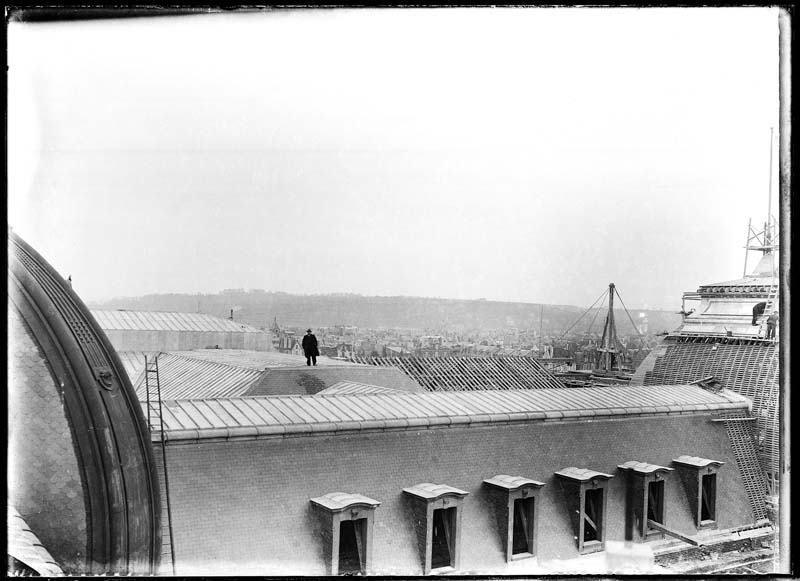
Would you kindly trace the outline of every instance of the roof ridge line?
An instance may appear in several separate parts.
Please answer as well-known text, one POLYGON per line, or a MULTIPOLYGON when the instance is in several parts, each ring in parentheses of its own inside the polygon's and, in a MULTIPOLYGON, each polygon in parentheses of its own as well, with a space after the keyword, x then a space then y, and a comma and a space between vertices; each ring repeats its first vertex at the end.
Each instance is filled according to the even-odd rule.
POLYGON ((261 374, 263 370, 256 368, 216 361, 185 355, 183 353, 173 352, 161 352, 174 357, 207 364, 247 371, 250 371, 261 374))

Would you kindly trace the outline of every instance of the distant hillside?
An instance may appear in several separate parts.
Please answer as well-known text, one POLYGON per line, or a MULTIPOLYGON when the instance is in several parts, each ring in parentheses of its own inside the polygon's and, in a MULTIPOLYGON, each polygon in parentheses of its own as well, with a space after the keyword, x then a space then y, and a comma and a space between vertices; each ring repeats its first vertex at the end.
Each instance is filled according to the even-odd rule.
MULTIPOLYGON (((363 328, 410 328, 461 331, 511 328, 538 330, 540 325, 540 305, 531 303, 408 297, 372 297, 353 294, 297 295, 279 292, 231 290, 215 294, 157 294, 140 297, 118 298, 89 305, 96 308, 190 312, 200 312, 226 318, 234 308, 234 318, 257 327, 269 326, 275 317, 282 326, 303 327, 324 327, 338 325, 352 325, 363 328)), ((560 333, 572 326, 586 311, 585 307, 553 305, 543 305, 542 328, 545 334, 560 333)), ((672 312, 650 310, 630 312, 636 322, 641 311, 646 313, 651 334, 674 329, 682 322, 680 316, 672 312)), ((605 314, 596 310, 585 315, 572 329, 579 332, 591 328, 601 332, 605 314)), ((619 334, 634 332, 627 316, 622 310, 615 312, 619 334)))

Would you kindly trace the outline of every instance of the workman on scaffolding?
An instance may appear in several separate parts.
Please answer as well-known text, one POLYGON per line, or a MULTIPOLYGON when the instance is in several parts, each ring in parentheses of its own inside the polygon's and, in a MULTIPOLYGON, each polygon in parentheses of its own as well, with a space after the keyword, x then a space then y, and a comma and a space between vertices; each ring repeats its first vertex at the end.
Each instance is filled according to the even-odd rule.
POLYGON ((774 310, 769 316, 767 320, 767 324, 766 339, 770 340, 774 340, 776 336, 776 330, 778 322, 779 316, 778 311, 774 310))

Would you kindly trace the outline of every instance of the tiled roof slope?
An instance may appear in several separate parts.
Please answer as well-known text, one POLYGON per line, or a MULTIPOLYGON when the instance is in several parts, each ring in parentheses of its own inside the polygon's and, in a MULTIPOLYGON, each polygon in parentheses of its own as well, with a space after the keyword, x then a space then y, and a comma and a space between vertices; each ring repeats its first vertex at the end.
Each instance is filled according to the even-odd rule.
POLYGON ((103 330, 165 331, 227 332, 248 333, 265 333, 254 327, 227 319, 199 313, 162 312, 156 311, 104 310, 92 310, 91 312, 103 330))
POLYGON ((63 576, 64 573, 48 551, 42 544, 19 513, 12 506, 7 506, 7 554, 21 562, 40 575, 47 577, 63 576))
MULTIPOLYGON (((306 358, 302 356, 270 351, 257 351, 237 349, 197 349, 188 351, 172 351, 173 354, 242 367, 247 367, 260 370, 273 368, 306 366, 306 358)), ((328 357, 317 357, 317 365, 322 367, 335 366, 355 367, 359 365, 348 361, 332 359, 328 357)))
POLYGON ((356 395, 329 397, 294 396, 163 402, 163 419, 168 440, 191 440, 208 438, 265 437, 281 437, 285 435, 371 430, 404 429, 515 422, 585 420, 631 416, 648 416, 741 411, 747 410, 748 400, 730 392, 713 393, 694 386, 679 386, 574 388, 561 390, 477 391, 472 392, 356 395))
MULTIPOLYGON (((218 363, 170 353, 161 353, 158 357, 158 379, 162 399, 197 399, 240 396, 245 394, 250 386, 258 380, 262 373, 256 369, 218 363)), ((147 399, 145 374, 141 372, 135 386, 136 392, 140 402, 147 399)), ((150 399, 156 399, 155 376, 150 376, 150 399)))
POLYGON ((400 369, 429 391, 462 391, 503 389, 508 390, 562 388, 567 387, 560 382, 534 358, 517 356, 489 357, 468 357, 449 356, 445 357, 369 357, 355 358, 359 362, 377 366, 394 367, 400 369))
POLYGON ((685 384, 712 376, 721 382, 722 386, 752 400, 753 414, 756 419, 758 436, 761 441, 761 461, 765 470, 778 472, 779 468, 779 432, 778 417, 779 387, 778 383, 779 375, 778 349, 775 344, 734 345, 718 343, 671 343, 665 342, 657 349, 653 359, 647 362, 648 366, 652 364, 652 369, 645 372, 641 382, 646 385, 685 384))

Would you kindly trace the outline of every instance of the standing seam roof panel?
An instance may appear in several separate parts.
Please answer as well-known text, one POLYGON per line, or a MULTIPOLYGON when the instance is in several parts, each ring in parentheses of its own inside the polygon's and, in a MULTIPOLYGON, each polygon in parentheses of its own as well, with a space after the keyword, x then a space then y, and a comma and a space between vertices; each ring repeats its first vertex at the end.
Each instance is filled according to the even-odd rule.
POLYGON ((135 317, 131 313, 125 311, 119 312, 117 317, 115 317, 118 325, 122 328, 126 330, 137 330, 140 326, 136 324, 135 317))
POLYGON ((371 406, 360 398, 353 398, 348 402, 354 411, 360 415, 363 421, 368 421, 375 420, 380 418, 371 406))
POLYGON ((397 412, 387 399, 379 397, 371 397, 370 402, 376 413, 381 413, 385 416, 388 416, 392 419, 401 419, 402 415, 397 412))
POLYGON ((260 415, 272 419, 276 425, 294 424, 298 423, 285 415, 270 402, 268 398, 251 398, 246 402, 260 415))
POLYGON ((203 330, 201 324, 197 317, 193 315, 189 315, 191 316, 186 317, 187 326, 189 326, 192 330, 200 332, 204 331, 203 330))
POLYGON ((432 413, 433 417, 447 417, 451 416, 447 409, 441 405, 441 399, 432 399, 427 402, 429 408, 432 413))
POLYGON ((328 398, 329 400, 328 404, 340 414, 340 417, 346 421, 348 420, 353 421, 364 421, 364 419, 354 410, 349 406, 350 402, 349 401, 345 402, 342 398, 328 398))
POLYGON ((215 410, 211 408, 206 400, 195 400, 194 402, 195 406, 199 413, 201 413, 206 420, 216 428, 223 428, 227 427, 226 423, 223 420, 220 415, 215 412, 215 410))
POLYGON ((128 313, 131 323, 135 325, 135 330, 159 330, 159 326, 154 323, 154 319, 146 314, 142 314, 136 317, 133 313, 128 313))
POLYGON ((318 412, 316 408, 311 405, 311 402, 304 398, 303 399, 299 399, 294 402, 297 406, 297 412, 302 413, 304 418, 310 418, 311 422, 325 421, 324 417, 318 412))
POLYGON ((195 400, 179 400, 178 404, 188 417, 190 417, 200 429, 214 427, 196 408, 193 402, 195 400))
MULTIPOLYGON (((289 406, 281 400, 276 399, 274 400, 270 400, 270 403, 294 423, 308 423, 309 416, 301 412, 298 408, 299 406, 295 405, 289 406)), ((291 403, 295 404, 299 404, 302 402, 298 401, 291 403)))
POLYGON ((514 407, 509 405, 504 405, 500 399, 493 397, 491 392, 483 391, 475 391, 471 393, 474 402, 490 413, 509 413, 514 411, 514 407))
POLYGON ((441 400, 440 403, 444 409, 456 415, 467 415, 469 412, 469 407, 463 405, 463 403, 453 401, 441 400))
POLYGON ((205 404, 211 408, 214 413, 228 425, 241 426, 242 422, 238 418, 242 416, 234 406, 230 405, 228 401, 224 401, 225 406, 220 400, 204 400, 205 404))
POLYGON ((149 311, 111 310, 98 309, 91 312, 103 329, 112 330, 205 332, 250 333, 263 333, 263 331, 242 323, 232 321, 211 315, 188 313, 149 311))
POLYGON ((257 425, 261 417, 252 407, 247 404, 246 399, 248 398, 236 398, 228 400, 233 407, 250 422, 254 425, 257 425))
POLYGON ((315 421, 320 422, 324 422, 329 421, 326 408, 321 403, 319 406, 315 403, 314 399, 310 399, 304 403, 306 403, 306 409, 307 413, 313 417, 315 421))
POLYGON ((508 400, 518 406, 521 405, 525 405, 533 407, 539 407, 533 402, 532 402, 530 397, 527 397, 525 392, 521 391, 513 390, 509 390, 506 396, 508 400))
POLYGON ((165 421, 169 419, 169 415, 173 417, 181 429, 187 429, 196 426, 196 423, 191 416, 189 416, 180 404, 180 401, 174 401, 167 404, 162 405, 162 409, 166 411, 166 413, 162 413, 162 417, 165 421))
POLYGON ((489 403, 500 401, 511 407, 497 413, 500 421, 530 414, 541 417, 541 412, 556 412, 555 417, 560 417, 563 411, 578 412, 574 416, 590 419, 595 415, 609 416, 608 410, 623 410, 622 414, 638 414, 641 410, 656 413, 697 410, 741 410, 746 413, 748 403, 744 400, 731 402, 726 396, 707 392, 698 387, 686 387, 678 390, 668 386, 650 388, 658 399, 651 405, 637 405, 636 394, 620 388, 587 388, 563 391, 558 394, 532 390, 525 394, 517 394, 515 401, 507 400, 503 391, 479 392, 426 393, 413 395, 388 395, 319 397, 313 396, 279 396, 205 402, 187 401, 167 402, 164 416, 169 429, 176 429, 171 420, 173 416, 187 428, 208 429, 220 423, 229 426, 232 417, 238 426, 243 423, 234 410, 229 417, 215 411, 215 420, 210 413, 219 408, 251 408, 251 412, 242 412, 242 416, 254 425, 340 424, 349 426, 367 421, 444 419, 443 424, 452 423, 449 418, 469 416, 479 417, 483 420, 497 408, 489 403), (605 402, 596 401, 591 405, 581 403, 576 405, 575 397, 589 394, 607 396, 605 402), (448 404, 455 400, 466 412, 453 414, 448 404), (687 394, 700 401, 696 404, 684 405, 687 394), (379 410, 393 409, 391 416, 379 410), (363 413, 365 407, 369 409, 369 414, 363 413))
POLYGON ((419 415, 417 417, 432 417, 432 414, 422 407, 418 406, 413 397, 404 395, 396 396, 396 400, 399 404, 397 407, 405 411, 406 415, 410 411, 419 415))

